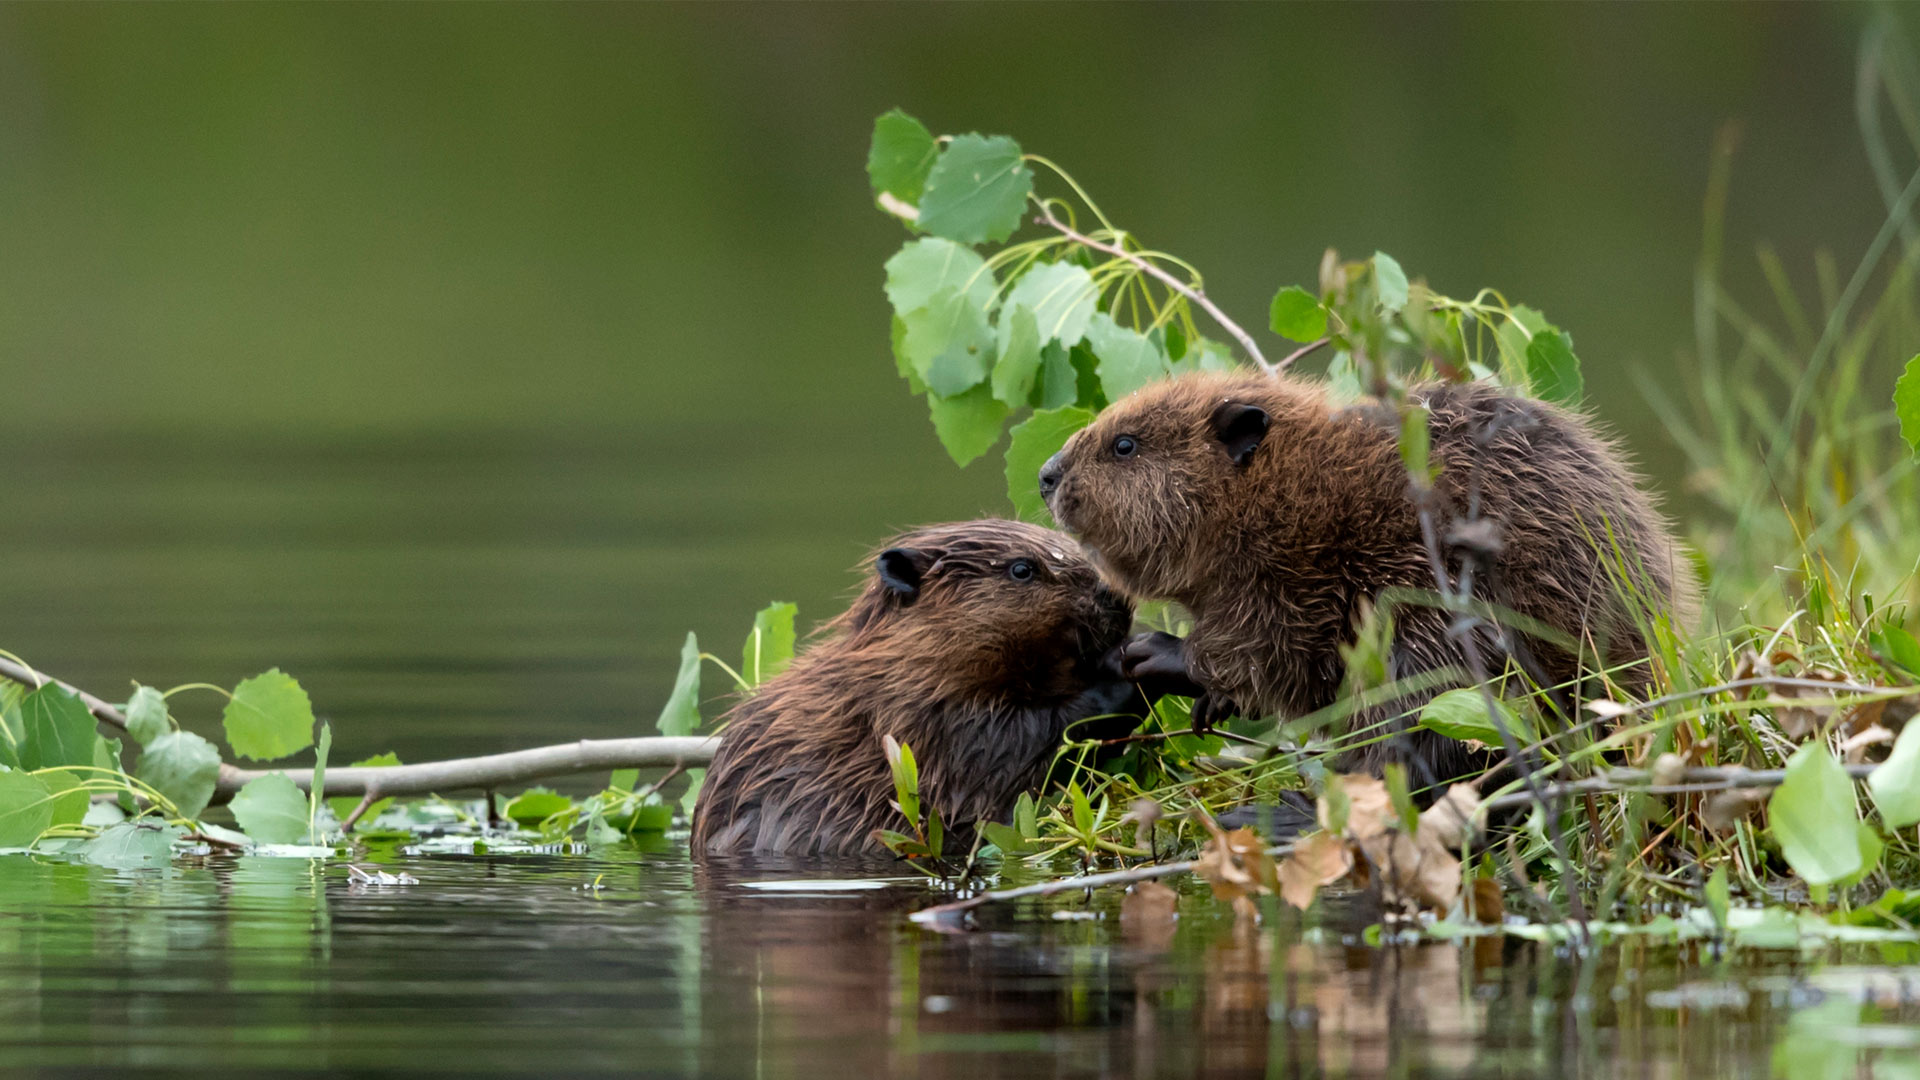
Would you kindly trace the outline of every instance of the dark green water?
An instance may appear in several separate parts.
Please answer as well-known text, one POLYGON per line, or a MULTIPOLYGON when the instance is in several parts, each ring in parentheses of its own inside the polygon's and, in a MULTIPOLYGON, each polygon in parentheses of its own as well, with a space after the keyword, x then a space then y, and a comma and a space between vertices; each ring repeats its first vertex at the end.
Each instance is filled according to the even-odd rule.
POLYGON ((928 898, 920 884, 857 892, 762 892, 741 883, 824 871, 777 865, 690 866, 681 849, 571 856, 393 858, 381 865, 414 873, 417 886, 351 887, 344 868, 283 859, 219 858, 141 874, 0 859, 0 1070, 18 1074, 240 1074, 870 1076, 1767 1076, 1777 1044, 1794 1034, 1801 1077, 1807 1065, 1882 1059, 1912 1048, 1917 970, 1872 953, 1745 953, 1728 961, 1670 948, 1614 947, 1578 963, 1538 946, 1498 942, 1377 949, 1305 944, 1293 919, 1266 930, 1237 929, 1221 904, 1188 892, 1184 919, 1160 929, 1122 926, 1111 893, 988 916, 983 932, 943 936, 909 925, 901 915, 928 898))
MULTIPOLYGON (((1071 168, 1118 221, 1203 267, 1212 296, 1255 327, 1276 284, 1309 281, 1322 249, 1385 250, 1448 293, 1497 284, 1575 333, 1595 408, 1671 488, 1675 463, 1631 383, 1635 366, 1662 377, 1686 345, 1709 144, 1723 122, 1742 124, 1728 227, 1731 278, 1765 307, 1744 252, 1769 238, 1808 290, 1816 248, 1849 265, 1882 215, 1852 121, 1853 57, 1866 10, 1841 6, 350 6, 152 7, 7 5, 0 25, 0 646, 111 699, 129 683, 236 682, 275 664, 299 676, 333 726, 337 761, 393 749, 410 761, 651 729, 686 630, 728 657, 765 601, 798 600, 805 625, 834 612, 862 552, 899 526, 1004 510, 998 455, 956 471, 891 369, 880 268, 903 234, 870 206, 861 168, 871 117, 897 103, 943 130, 1005 131, 1071 168)), ((932 936, 903 922, 918 891, 806 897, 757 894, 695 871, 674 849, 640 856, 409 859, 421 886, 355 894, 340 867, 243 858, 135 876, 0 856, 0 1071, 670 1073, 742 1075, 1677 1075, 1763 1071, 1787 1014, 1840 987, 1839 1039, 1895 1041, 1903 969, 1860 976, 1856 957, 1747 956, 1727 965, 1669 952, 1614 952, 1580 965, 1522 945, 1369 952, 1236 936, 1197 902, 1170 945, 1129 941, 1116 924, 1025 916, 973 937, 932 936), (1864 983, 1891 1007, 1866 1030, 1851 997, 1864 983)), ((184 705, 187 726, 217 735, 216 715, 184 705)))

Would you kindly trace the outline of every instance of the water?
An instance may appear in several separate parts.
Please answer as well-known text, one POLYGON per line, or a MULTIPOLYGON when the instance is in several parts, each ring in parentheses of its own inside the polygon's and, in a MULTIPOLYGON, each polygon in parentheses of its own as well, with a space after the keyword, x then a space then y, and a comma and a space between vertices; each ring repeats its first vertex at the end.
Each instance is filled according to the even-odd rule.
POLYGON ((1911 1046, 1920 968, 1883 966, 1893 957, 1842 951, 1816 955, 1752 952, 1717 960, 1705 950, 1616 945, 1580 963, 1540 946, 1501 940, 1377 949, 1304 943, 1297 918, 1254 930, 1189 888, 1177 924, 1122 925, 1114 892, 985 912, 978 933, 934 934, 901 917, 930 898, 925 885, 898 881, 873 892, 761 892, 742 882, 824 875, 820 865, 692 865, 678 843, 652 849, 508 857, 372 855, 381 868, 417 875, 412 887, 353 887, 342 865, 232 856, 186 859, 168 871, 136 873, 0 859, 0 1069, 14 1075, 271 1073, 284 1074, 855 1076, 1763 1076, 1795 1013, 1822 1021, 1818 1039, 1795 1044, 1848 1061, 1858 1046, 1911 1046))

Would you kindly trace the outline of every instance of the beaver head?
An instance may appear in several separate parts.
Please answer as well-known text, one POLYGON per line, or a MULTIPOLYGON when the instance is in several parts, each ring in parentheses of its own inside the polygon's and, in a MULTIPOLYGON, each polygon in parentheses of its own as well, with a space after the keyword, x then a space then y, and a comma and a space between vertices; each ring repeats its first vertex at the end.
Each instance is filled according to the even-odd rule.
POLYGON ((1026 699, 1076 693, 1090 681, 1106 653, 1124 641, 1132 620, 1131 604, 1107 587, 1070 538, 1051 530, 1018 521, 991 519, 929 526, 900 535, 873 557, 874 572, 858 599, 838 621, 851 650, 886 651, 940 662, 912 667, 930 682, 923 690, 938 699, 1001 695, 1026 699))
POLYGON ((1136 597, 1187 597, 1204 585, 1203 578, 1214 570, 1205 556, 1241 501, 1235 494, 1270 467, 1269 433, 1329 414, 1320 392, 1305 384, 1258 375, 1196 374, 1152 384, 1107 408, 1042 467, 1040 488, 1057 522, 1080 539, 1090 555, 1123 590, 1136 597))

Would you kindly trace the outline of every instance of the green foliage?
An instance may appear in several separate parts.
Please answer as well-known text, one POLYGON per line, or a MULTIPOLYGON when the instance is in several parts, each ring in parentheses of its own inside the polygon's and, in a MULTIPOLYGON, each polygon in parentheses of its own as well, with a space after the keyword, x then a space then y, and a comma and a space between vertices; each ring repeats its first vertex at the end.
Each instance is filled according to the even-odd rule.
POLYGON ((109 826, 81 847, 82 857, 89 863, 114 869, 126 870, 160 868, 170 864, 172 843, 181 837, 185 830, 151 821, 128 821, 109 826))
MULTIPOLYGON (((1421 708, 1418 725, 1450 738, 1477 741, 1496 747, 1504 745, 1499 730, 1486 708, 1486 696, 1477 688, 1461 688, 1447 691, 1437 696, 1421 708)), ((1493 700, 1508 731, 1523 745, 1537 741, 1531 726, 1504 699, 1496 696, 1493 700)))
POLYGON ((1038 473, 1042 465, 1063 447, 1073 434, 1091 423, 1094 413, 1072 405, 1059 408, 1037 410, 1024 421, 1012 429, 1006 457, 1006 478, 1009 496, 1017 517, 1025 521, 1051 525, 1051 517, 1039 492, 1038 473))
POLYGON ((980 385, 954 397, 943 397, 931 392, 928 396, 930 412, 936 432, 957 465, 965 466, 982 455, 998 441, 999 433, 1010 410, 992 394, 990 386, 980 385))
POLYGON ((274 844, 293 844, 304 840, 308 834, 308 797, 283 773, 275 772, 248 782, 232 799, 230 810, 243 831, 255 842, 274 844))
POLYGON ((793 603, 775 602, 756 613, 753 626, 743 646, 741 676, 749 686, 756 686, 785 670, 795 655, 797 606, 793 603))
POLYGON ((695 634, 689 632, 682 649, 679 669, 672 691, 655 724, 662 735, 672 736, 691 735, 701 722, 699 708, 701 655, 695 634))
POLYGON ((1570 406, 1579 405, 1583 392, 1583 381, 1578 362, 1572 349, 1571 337, 1566 333, 1549 328, 1534 334, 1525 351, 1528 381, 1533 394, 1542 399, 1570 406))
POLYGON ((24 848, 33 844, 52 824, 54 796, 39 777, 16 771, 0 772, 0 848, 24 848))
POLYGON ((207 805, 216 787, 221 762, 215 746, 192 732, 176 731, 161 736, 146 748, 137 765, 137 777, 171 801, 182 818, 197 818, 207 805))
POLYGON ((223 713, 223 723, 229 745, 239 756, 261 760, 272 760, 292 754, 313 745, 315 719, 310 700, 297 681, 275 667, 262 674, 245 680, 236 686, 223 713))
POLYGON ((1409 405, 1402 413, 1398 448, 1404 465, 1411 480, 1422 488, 1429 486, 1433 477, 1430 459, 1430 435, 1428 410, 1419 405, 1409 405))
POLYGON ((1884 825, 1892 829, 1900 829, 1920 822, 1920 724, 1909 722, 1901 731, 1888 758, 1869 774, 1867 786, 1884 825))
POLYGON ((1275 333, 1299 342, 1310 342, 1326 336, 1329 313, 1318 297, 1297 286, 1285 286, 1277 292, 1270 305, 1270 327, 1275 333))
POLYGON ((24 735, 19 755, 20 767, 30 772, 45 768, 74 765, 93 765, 97 736, 94 719, 86 706, 67 690, 53 683, 47 683, 26 696, 21 705, 24 735))
POLYGON ((1388 313, 1397 313, 1407 305, 1410 295, 1410 288, 1407 276, 1398 262, 1383 252, 1376 251, 1372 260, 1377 302, 1388 313))
MULTIPOLYGON (((326 802, 336 819, 344 822, 360 802, 359 797, 328 797, 326 802)), ((402 764, 398 755, 392 752, 387 752, 349 763, 351 768, 393 767, 402 764)), ((395 800, 391 797, 375 800, 363 815, 362 820, 373 821, 393 805, 395 800)))
POLYGON ((137 745, 144 747, 173 729, 164 695, 157 689, 145 686, 138 686, 124 709, 128 724, 128 732, 137 745))
POLYGON ((1107 401, 1117 401, 1169 373, 1169 364, 1157 346, 1143 334, 1120 325, 1106 312, 1097 312, 1088 323, 1087 338, 1098 361, 1096 370, 1107 401))
POLYGON ((1901 435, 1916 456, 1920 456, 1920 353, 1908 361, 1900 378, 1896 381, 1893 398, 1901 435))
POLYGON ((506 801, 500 811, 503 816, 522 826, 537 827, 548 819, 574 808, 573 800, 544 787, 534 787, 506 801))
POLYGON ((919 206, 918 225, 931 234, 968 244, 1005 240, 1017 227, 1034 180, 1017 143, 1003 136, 987 137, 971 134, 952 138, 927 173, 923 198, 919 206))
POLYGON ((1851 779, 1823 744, 1810 743, 1797 750, 1788 760, 1785 779, 1768 801, 1769 828, 1790 866, 1810 885, 1828 885, 1861 871, 1864 866, 1859 838, 1859 822, 1851 779))
POLYGON ((875 195, 885 192, 908 203, 918 202, 939 149, 931 133, 917 120, 896 108, 876 119, 868 160, 868 171, 875 195))

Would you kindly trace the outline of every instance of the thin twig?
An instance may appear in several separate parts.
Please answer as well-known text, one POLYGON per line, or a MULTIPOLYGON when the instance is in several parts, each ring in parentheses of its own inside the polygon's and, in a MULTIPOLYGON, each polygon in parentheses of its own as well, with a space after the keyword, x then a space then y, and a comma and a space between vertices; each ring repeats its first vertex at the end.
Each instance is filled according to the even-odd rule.
POLYGON ((1312 342, 1303 345, 1279 361, 1274 366, 1276 370, 1284 371, 1294 363, 1331 342, 1331 337, 1322 337, 1312 342))
POLYGON ((1117 245, 1099 241, 1077 231, 1054 216, 1049 208, 1044 206, 1035 221, 1054 229, 1070 241, 1128 262, 1201 307, 1246 350, 1255 364, 1268 374, 1277 374, 1280 368, 1267 361, 1249 334, 1231 319, 1200 290, 1146 259, 1117 245))
POLYGON ((370 785, 368 790, 356 806, 341 824, 341 833, 350 833, 361 818, 378 797, 377 791, 370 785))
POLYGON ((117 707, 62 681, 24 667, 0 656, 0 676, 36 689, 49 682, 62 688, 75 695, 89 710, 97 720, 123 734, 127 732, 128 724, 127 719, 117 707))

